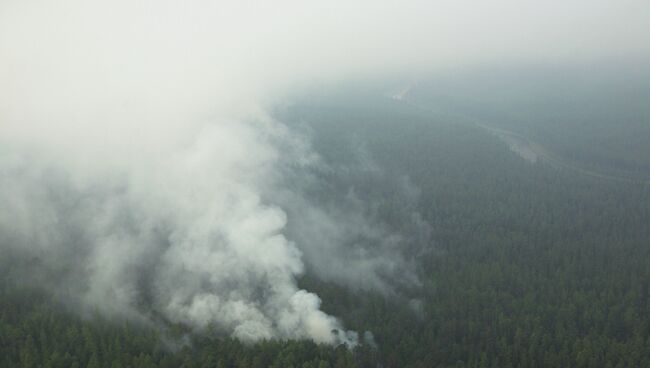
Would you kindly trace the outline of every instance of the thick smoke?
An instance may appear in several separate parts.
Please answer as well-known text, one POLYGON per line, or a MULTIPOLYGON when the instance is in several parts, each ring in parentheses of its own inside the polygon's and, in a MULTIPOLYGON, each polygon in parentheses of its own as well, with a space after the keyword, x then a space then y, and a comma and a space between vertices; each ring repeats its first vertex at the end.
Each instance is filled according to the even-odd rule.
POLYGON ((264 200, 265 193, 274 186, 275 172, 291 154, 280 157, 268 140, 289 139, 273 128, 275 123, 266 122, 265 126, 222 122, 204 127, 195 142, 187 148, 149 159, 144 166, 113 173, 114 177, 98 176, 77 183, 69 168, 58 166, 44 159, 24 155, 4 156, 0 185, 4 209, 0 218, 0 231, 3 250, 30 260, 30 271, 42 276, 38 282, 66 297, 77 298, 82 305, 110 314, 134 318, 153 319, 152 310, 171 322, 180 322, 201 329, 211 324, 223 331, 230 331, 234 336, 247 341, 273 337, 294 338, 310 338, 320 342, 336 342, 333 330, 342 328, 336 319, 319 311, 319 297, 296 287, 295 277, 304 271, 299 249, 282 235, 287 219, 283 210, 264 200))
POLYGON ((305 272, 304 256, 316 272, 345 283, 385 290, 385 274, 403 275, 407 283, 417 281, 408 263, 398 253, 400 238, 367 221, 361 208, 334 209, 320 208, 299 192, 286 193, 286 172, 318 163, 306 142, 264 112, 286 92, 313 82, 326 82, 352 76, 422 70, 459 64, 494 63, 534 60, 541 54, 548 60, 565 60, 580 42, 583 52, 576 60, 609 59, 629 55, 647 57, 647 23, 632 0, 615 9, 630 16, 623 27, 598 22, 602 15, 612 13, 606 2, 579 2, 585 6, 550 22, 534 22, 527 37, 512 38, 523 23, 554 15, 553 7, 497 2, 518 12, 518 17, 500 13, 498 7, 466 11, 447 1, 432 6, 429 2, 365 1, 345 5, 335 2, 278 1, 274 2, 156 1, 7 0, 0 2, 0 248, 3 261, 11 261, 25 282, 36 283, 76 305, 113 315, 153 322, 162 320, 187 324, 199 330, 212 326, 248 342, 268 338, 308 338, 325 343, 354 342, 354 333, 334 333, 343 328, 336 318, 321 312, 319 296, 297 287, 296 278, 305 272), (338 244, 353 236, 385 244, 370 252, 361 244, 347 251, 338 244), (304 215, 287 239, 288 211, 304 215), (612 40, 627 39, 603 51, 601 34, 612 40), (578 23, 594 31, 592 36, 570 32, 578 23))

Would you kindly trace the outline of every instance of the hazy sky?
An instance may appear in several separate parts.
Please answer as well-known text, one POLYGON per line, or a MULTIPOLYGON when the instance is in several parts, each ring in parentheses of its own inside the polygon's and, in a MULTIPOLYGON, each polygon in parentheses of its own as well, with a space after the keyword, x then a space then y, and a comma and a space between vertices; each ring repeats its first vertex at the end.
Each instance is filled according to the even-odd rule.
MULTIPOLYGON (((305 86, 362 77, 405 75, 452 69, 553 65, 589 66, 595 64, 645 65, 650 56, 650 2, 644 0, 344 1, 175 1, 0 0, 0 204, 0 253, 14 252, 42 260, 43 279, 52 290, 66 284, 64 295, 109 313, 148 320, 150 315, 139 307, 146 295, 155 314, 200 328, 212 322, 234 336, 250 340, 273 337, 308 338, 323 342, 354 340, 354 335, 335 337, 330 330, 342 327, 336 319, 321 312, 319 296, 297 287, 296 277, 304 272, 303 254, 318 254, 330 262, 337 262, 339 245, 308 241, 309 236, 335 241, 346 238, 351 226, 296 193, 277 202, 284 167, 318 165, 307 143, 265 113, 268 107, 288 93, 305 86), (305 221, 305 240, 285 238, 287 216, 284 206, 295 206, 319 221, 305 221), (47 278, 49 271, 62 279, 47 278)), ((379 275, 387 267, 416 281, 397 253, 378 253, 362 264, 345 263, 346 267, 363 269, 372 286, 383 287, 379 275)), ((392 238, 353 212, 354 226, 375 237, 392 238)), ((353 285, 355 272, 342 272, 353 285)))
POLYGON ((292 85, 364 74, 384 74, 390 71, 405 71, 472 66, 498 66, 609 62, 646 62, 650 54, 650 3, 643 0, 597 0, 537 1, 529 0, 455 1, 285 1, 163 1, 1 0, 0 5, 0 93, 3 115, 22 109, 39 110, 63 108, 61 103, 127 103, 133 99, 149 104, 173 102, 188 107, 219 101, 228 106, 258 102, 292 85), (31 102, 39 109, 24 105, 31 102))
POLYGON ((71 138, 78 137, 79 145, 97 133, 110 145, 136 134, 146 135, 153 144, 167 144, 179 134, 169 121, 162 130, 158 120, 182 121, 189 115, 244 115, 280 97, 287 88, 349 77, 449 68, 610 63, 645 63, 650 58, 650 3, 643 0, 579 0, 557 1, 507 0, 481 1, 272 1, 166 1, 1 0, 0 7, 0 115, 4 136, 11 133, 12 138, 33 140, 35 133, 56 144, 68 145, 71 138), (49 129, 53 127, 66 138, 61 143, 49 129), (110 120, 110 133, 95 125, 110 120), (138 131, 132 130, 136 119, 138 131))

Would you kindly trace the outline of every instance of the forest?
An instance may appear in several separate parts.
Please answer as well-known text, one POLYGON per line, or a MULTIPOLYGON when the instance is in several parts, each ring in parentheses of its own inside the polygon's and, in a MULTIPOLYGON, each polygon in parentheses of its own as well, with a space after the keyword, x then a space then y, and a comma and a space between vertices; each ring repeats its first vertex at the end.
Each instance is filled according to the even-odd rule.
MULTIPOLYGON (((526 121, 528 125, 509 126, 531 136, 561 156, 596 167, 647 175, 650 171, 648 104, 621 98, 604 107, 599 99, 574 92, 583 86, 577 83, 564 90, 582 97, 574 101, 557 97, 557 101, 541 98, 535 85, 506 89, 524 101, 545 101, 531 104, 498 105, 499 98, 487 92, 441 94, 423 82, 414 87, 410 98, 426 109, 385 96, 372 88, 318 91, 276 109, 274 116, 307 137, 325 165, 308 169, 314 183, 303 190, 322 204, 346 203, 353 192, 355 200, 370 204, 363 214, 402 238, 400 253, 413 268, 419 282, 404 283, 392 274, 387 278, 388 292, 362 286, 354 288, 336 280, 324 280, 308 271, 298 280, 300 287, 320 295, 324 312, 337 316, 348 329, 371 335, 357 346, 317 344, 308 340, 273 339, 250 344, 223 335, 217 329, 195 334, 184 324, 168 323, 165 328, 104 317, 100 314, 79 315, 70 305, 40 289, 25 287, 14 269, 29 267, 29 260, 3 259, 0 281, 0 367, 50 368, 67 367, 109 368, 130 367, 334 368, 355 367, 650 367, 650 185, 641 181, 615 181, 587 176, 567 168, 556 167, 541 160, 532 163, 521 158, 498 137, 467 121, 504 122, 526 121), (610 135, 613 113, 630 124, 616 125, 617 136, 610 135), (607 115, 589 106, 608 109, 607 115), (532 87, 537 94, 520 92, 532 87), (564 110, 555 107, 561 100, 564 110)), ((292 237, 291 224, 302 215, 289 211, 287 234, 292 237)))

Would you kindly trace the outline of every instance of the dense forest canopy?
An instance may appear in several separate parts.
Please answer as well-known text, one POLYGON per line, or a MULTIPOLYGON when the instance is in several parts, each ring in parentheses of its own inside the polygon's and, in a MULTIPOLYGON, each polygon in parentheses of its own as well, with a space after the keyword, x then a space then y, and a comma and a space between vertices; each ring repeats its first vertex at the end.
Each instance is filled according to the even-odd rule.
MULTIPOLYGON (((244 343, 226 336, 216 327, 197 334, 185 324, 158 319, 162 325, 116 320, 89 311, 81 315, 55 293, 24 284, 24 272, 40 262, 28 259, 2 258, 0 310, 0 367, 11 367, 427 367, 650 367, 650 184, 641 180, 619 181, 585 174, 583 170, 605 170, 609 175, 650 173, 650 118, 647 101, 650 87, 642 78, 588 78, 555 71, 516 73, 497 73, 428 80, 413 84, 403 98, 395 98, 384 85, 365 88, 337 87, 307 94, 275 109, 274 117, 308 139, 320 163, 293 171, 284 180, 322 207, 354 211, 382 231, 357 239, 343 237, 347 258, 390 254, 400 266, 350 286, 348 270, 308 263, 326 255, 306 254, 306 272, 298 279, 299 287, 319 295, 323 312, 339 317, 344 327, 360 334, 357 346, 317 344, 309 340, 283 339, 244 343), (513 151, 507 142, 475 122, 513 130, 580 168, 555 165, 542 159, 530 162, 513 151)), ((287 209, 287 238, 306 242, 300 226, 306 221, 300 207, 287 209)))
POLYGON ((273 0, 138 0, 0 0, 0 368, 100 368, 167 367, 199 368, 650 367, 650 50, 650 2, 646 0, 491 1, 419 0, 273 0))

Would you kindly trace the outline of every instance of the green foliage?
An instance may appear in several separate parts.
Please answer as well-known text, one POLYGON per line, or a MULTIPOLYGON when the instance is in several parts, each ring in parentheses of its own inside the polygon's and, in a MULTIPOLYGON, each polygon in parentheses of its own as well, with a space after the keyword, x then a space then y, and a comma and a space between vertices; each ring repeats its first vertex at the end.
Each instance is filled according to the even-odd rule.
POLYGON ((72 367, 107 368, 135 367, 140 368, 167 367, 185 367, 189 368, 210 367, 256 368, 267 367, 356 367, 356 352, 340 347, 318 345, 310 341, 267 341, 252 345, 245 345, 233 339, 195 335, 189 344, 181 348, 163 345, 171 336, 161 336, 160 332, 145 326, 127 323, 119 323, 98 317, 91 319, 81 319, 78 315, 59 306, 38 292, 14 287, 7 280, 3 280, 0 296, 0 368, 29 367, 64 368, 72 367))
POLYGON ((222 368, 253 367, 336 368, 349 367, 650 367, 650 186, 602 181, 539 163, 532 165, 512 154, 502 141, 482 130, 387 102, 355 100, 353 106, 304 104, 283 112, 282 118, 290 122, 307 121, 315 136, 314 146, 334 170, 314 173, 322 184, 315 195, 322 201, 330 201, 351 188, 362 188, 357 195, 372 206, 374 219, 396 232, 413 233, 411 215, 417 212, 431 227, 431 237, 405 237, 404 252, 414 260, 422 285, 399 288, 398 293, 389 297, 367 290, 352 290, 305 275, 300 285, 321 295, 324 311, 340 317, 349 329, 373 332, 379 349, 362 346, 352 349, 319 345, 309 341, 264 341, 250 346, 224 337, 193 335, 189 344, 177 346, 175 338, 184 334, 183 326, 170 326, 164 336, 148 327, 98 318, 83 319, 61 307, 41 293, 21 287, 6 277, 0 289, 0 367, 217 367, 222 368), (359 170, 354 164, 361 146, 383 170, 378 173, 359 170), (405 176, 419 192, 418 198, 404 201, 403 186, 405 176), (335 170, 347 164, 355 170, 335 170))

